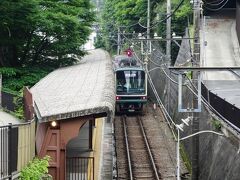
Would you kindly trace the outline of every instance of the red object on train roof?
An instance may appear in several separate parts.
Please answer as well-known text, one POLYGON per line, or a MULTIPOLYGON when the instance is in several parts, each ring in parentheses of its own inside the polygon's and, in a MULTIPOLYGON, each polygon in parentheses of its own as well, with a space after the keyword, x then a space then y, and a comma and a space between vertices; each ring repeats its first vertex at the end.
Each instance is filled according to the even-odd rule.
POLYGON ((126 53, 128 57, 132 57, 132 53, 133 53, 131 49, 129 47, 126 51, 126 53))

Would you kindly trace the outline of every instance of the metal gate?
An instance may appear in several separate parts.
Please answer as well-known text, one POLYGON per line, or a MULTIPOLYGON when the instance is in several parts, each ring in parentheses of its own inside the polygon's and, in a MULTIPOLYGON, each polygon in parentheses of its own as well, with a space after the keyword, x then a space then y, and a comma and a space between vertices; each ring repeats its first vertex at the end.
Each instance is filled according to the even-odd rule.
POLYGON ((67 173, 66 174, 67 178, 65 179, 70 180, 94 180, 94 157, 67 157, 66 162, 66 169, 67 173))

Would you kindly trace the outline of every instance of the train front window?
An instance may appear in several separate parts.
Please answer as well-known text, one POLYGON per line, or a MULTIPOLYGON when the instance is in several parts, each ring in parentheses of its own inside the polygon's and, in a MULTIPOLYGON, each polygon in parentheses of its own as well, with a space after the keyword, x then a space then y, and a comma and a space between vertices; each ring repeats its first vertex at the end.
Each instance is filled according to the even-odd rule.
POLYGON ((141 70, 126 70, 124 71, 117 71, 116 74, 117 92, 118 95, 131 94, 145 94, 145 72, 141 70))

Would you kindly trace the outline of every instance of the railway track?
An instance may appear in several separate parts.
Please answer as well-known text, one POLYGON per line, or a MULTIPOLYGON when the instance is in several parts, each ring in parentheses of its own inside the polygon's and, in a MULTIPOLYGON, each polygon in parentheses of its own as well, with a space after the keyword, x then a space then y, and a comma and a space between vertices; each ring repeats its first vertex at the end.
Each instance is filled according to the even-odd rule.
POLYGON ((118 179, 126 179, 135 180, 139 179, 144 180, 157 180, 161 179, 161 175, 158 170, 155 162, 153 154, 144 130, 141 117, 137 116, 120 116, 118 120, 116 121, 117 127, 115 123, 115 131, 116 137, 117 151, 118 179))

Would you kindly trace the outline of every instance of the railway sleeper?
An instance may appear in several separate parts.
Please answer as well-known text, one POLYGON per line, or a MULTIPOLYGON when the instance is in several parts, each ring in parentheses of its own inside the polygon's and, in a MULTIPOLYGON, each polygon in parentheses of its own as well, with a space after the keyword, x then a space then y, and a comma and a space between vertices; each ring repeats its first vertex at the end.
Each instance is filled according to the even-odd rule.
POLYGON ((152 169, 148 169, 144 168, 146 169, 138 169, 134 171, 139 173, 143 174, 141 173, 149 174, 153 174, 152 169))
POLYGON ((143 164, 139 164, 133 163, 133 167, 138 169, 139 168, 147 168, 151 169, 152 167, 149 163, 143 164))
POLYGON ((134 175, 134 179, 147 179, 147 180, 151 179, 155 179, 154 175, 152 174, 154 173, 148 174, 139 174, 139 173, 136 175, 134 175))

